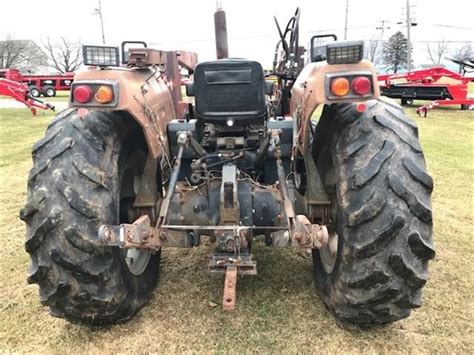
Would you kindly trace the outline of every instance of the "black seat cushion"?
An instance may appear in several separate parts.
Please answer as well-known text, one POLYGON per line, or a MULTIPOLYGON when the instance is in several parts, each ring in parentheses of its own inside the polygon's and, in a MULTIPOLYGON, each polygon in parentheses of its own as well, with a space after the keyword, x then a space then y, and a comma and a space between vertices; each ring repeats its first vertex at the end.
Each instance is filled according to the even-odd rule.
POLYGON ((236 125, 245 125, 263 122, 266 114, 265 91, 265 82, 263 69, 258 62, 239 59, 222 59, 220 60, 200 63, 195 67, 193 89, 195 97, 195 111, 198 118, 210 123, 219 124, 225 124, 228 119, 232 119, 236 125))

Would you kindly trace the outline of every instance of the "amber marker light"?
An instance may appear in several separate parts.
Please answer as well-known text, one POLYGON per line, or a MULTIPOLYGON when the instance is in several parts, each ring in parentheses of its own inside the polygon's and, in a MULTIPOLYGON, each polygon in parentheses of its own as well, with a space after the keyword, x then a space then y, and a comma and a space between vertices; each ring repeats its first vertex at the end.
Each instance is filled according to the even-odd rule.
POLYGON ((103 104, 110 103, 114 98, 113 89, 109 86, 100 86, 97 91, 95 95, 95 100, 99 103, 103 104))
POLYGON ((334 79, 333 79, 330 86, 330 89, 333 95, 338 96, 344 96, 348 94, 350 90, 350 85, 349 80, 343 77, 339 77, 334 79))

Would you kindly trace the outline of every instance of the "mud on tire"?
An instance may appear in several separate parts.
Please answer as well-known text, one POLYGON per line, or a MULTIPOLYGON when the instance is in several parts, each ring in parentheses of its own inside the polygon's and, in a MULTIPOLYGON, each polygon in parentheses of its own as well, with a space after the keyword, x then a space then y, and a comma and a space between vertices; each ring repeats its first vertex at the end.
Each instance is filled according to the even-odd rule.
POLYGON ((336 221, 338 238, 338 248, 333 271, 326 273, 319 250, 313 252, 315 277, 324 302, 340 320, 365 326, 388 323, 409 316, 412 309, 421 306, 421 290, 428 278, 428 262, 435 254, 432 242, 432 227, 431 196, 433 181, 426 171, 425 161, 418 138, 417 126, 410 118, 406 117, 399 105, 376 100, 368 102, 367 110, 361 114, 357 112, 354 104, 326 106, 316 130, 313 152, 321 176, 333 198, 333 217, 336 221))
POLYGON ((139 277, 130 273, 120 250, 108 247, 97 246, 98 229, 101 224, 119 224, 120 174, 119 160, 123 138, 118 132, 123 132, 127 120, 122 114, 92 111, 83 119, 79 118, 75 110, 65 110, 58 114, 49 126, 45 136, 32 147, 33 165, 28 178, 28 192, 27 203, 20 213, 20 218, 27 223, 26 251, 30 254, 31 260, 27 278, 28 282, 39 284, 41 303, 48 306, 51 314, 72 321, 93 324, 113 323, 128 320, 145 303, 158 280, 160 253, 153 255, 145 271, 139 277))

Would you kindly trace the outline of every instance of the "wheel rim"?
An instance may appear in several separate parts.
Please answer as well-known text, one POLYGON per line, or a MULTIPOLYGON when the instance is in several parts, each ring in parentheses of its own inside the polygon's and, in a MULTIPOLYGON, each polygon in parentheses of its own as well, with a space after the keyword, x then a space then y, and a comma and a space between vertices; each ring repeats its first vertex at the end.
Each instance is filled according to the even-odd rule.
POLYGON ((324 247, 319 250, 320 259, 324 270, 327 274, 331 274, 335 269, 338 254, 339 242, 339 237, 336 230, 337 222, 337 202, 336 183, 334 175, 334 164, 331 156, 328 161, 328 164, 326 172, 323 177, 323 183, 328 193, 328 196, 331 201, 331 225, 329 228, 329 235, 328 242, 324 247))
POLYGON ((129 270, 131 273, 137 276, 142 274, 145 270, 148 265, 151 256, 151 252, 137 249, 133 248, 134 249, 128 249, 125 256, 125 260, 129 270))
POLYGON ((53 90, 52 89, 48 89, 47 91, 47 95, 50 97, 54 96, 53 95, 53 90))
MULTIPOLYGON (((123 252, 123 256, 127 266, 129 270, 133 275, 138 276, 142 274, 146 269, 150 260, 152 252, 150 251, 137 249, 135 248, 130 248, 123 252)), ((142 175, 134 175, 132 182, 132 188, 136 196, 141 181, 142 175)), ((129 219, 133 217, 128 217, 126 222, 130 223, 131 221, 129 219)))
POLYGON ((338 244, 339 238, 336 232, 329 233, 329 237, 327 245, 320 249, 319 253, 320 253, 321 262, 325 271, 329 274, 333 272, 336 263, 338 248, 338 244))

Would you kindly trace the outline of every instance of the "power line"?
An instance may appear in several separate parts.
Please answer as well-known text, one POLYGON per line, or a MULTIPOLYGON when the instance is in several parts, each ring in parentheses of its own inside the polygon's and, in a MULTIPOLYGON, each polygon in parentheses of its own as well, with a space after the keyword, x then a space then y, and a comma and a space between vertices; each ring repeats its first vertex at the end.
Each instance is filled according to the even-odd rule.
POLYGON ((449 28, 456 29, 469 30, 473 30, 474 28, 472 27, 456 26, 452 25, 440 24, 432 24, 432 26, 439 27, 449 28))

